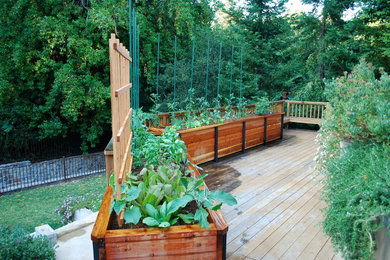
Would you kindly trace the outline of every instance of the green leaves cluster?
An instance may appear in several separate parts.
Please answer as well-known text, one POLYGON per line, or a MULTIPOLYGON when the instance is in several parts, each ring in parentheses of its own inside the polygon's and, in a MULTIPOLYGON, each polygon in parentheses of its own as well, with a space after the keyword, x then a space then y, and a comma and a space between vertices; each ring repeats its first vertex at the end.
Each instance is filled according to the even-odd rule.
POLYGON ((327 112, 325 124, 326 128, 334 132, 338 139, 352 139, 356 141, 363 142, 369 139, 381 143, 390 143, 390 112, 388 108, 390 97, 390 76, 381 69, 379 79, 376 79, 375 72, 375 68, 364 60, 359 64, 351 72, 328 83, 326 90, 331 107, 327 112))
MULTIPOLYGON (((204 185, 204 175, 199 178, 191 177, 188 170, 182 171, 178 165, 174 164, 168 165, 160 165, 156 170, 152 165, 148 165, 141 171, 139 175, 131 175, 126 184, 121 184, 121 199, 112 202, 112 209, 118 214, 124 209, 124 219, 126 223, 137 224, 142 218, 142 223, 152 227, 159 227, 166 228, 176 223, 180 217, 187 225, 197 220, 200 225, 205 228, 209 227, 207 218, 208 214, 206 209, 213 210, 218 210, 225 203, 231 206, 236 204, 237 202, 232 195, 222 191, 211 192, 205 189, 201 190, 204 185), (195 201, 198 208, 195 213, 184 209, 191 201, 195 201)), ((113 176, 111 176, 115 194, 118 190, 113 183, 113 176)))
POLYGON ((327 164, 325 192, 323 196, 328 205, 325 212, 325 219, 323 223, 324 229, 327 234, 331 236, 333 245, 341 252, 346 259, 372 259, 375 251, 375 233, 388 222, 384 219, 389 217, 390 211, 390 149, 389 145, 371 144, 363 146, 356 144, 346 148, 343 156, 329 161, 327 164))
POLYGON ((389 194, 390 180, 390 129, 388 106, 390 98, 390 77, 384 71, 380 71, 380 79, 375 78, 375 70, 372 65, 363 60, 355 67, 352 72, 327 83, 326 90, 330 103, 326 111, 326 118, 321 127, 318 139, 320 145, 318 156, 320 170, 326 177, 325 191, 323 197, 328 204, 325 213, 326 218, 323 223, 325 232, 332 238, 332 242, 336 247, 348 259, 372 259, 375 251, 375 233, 384 226, 390 213, 389 208, 390 198, 389 194), (341 145, 340 141, 349 141, 349 146, 341 145))

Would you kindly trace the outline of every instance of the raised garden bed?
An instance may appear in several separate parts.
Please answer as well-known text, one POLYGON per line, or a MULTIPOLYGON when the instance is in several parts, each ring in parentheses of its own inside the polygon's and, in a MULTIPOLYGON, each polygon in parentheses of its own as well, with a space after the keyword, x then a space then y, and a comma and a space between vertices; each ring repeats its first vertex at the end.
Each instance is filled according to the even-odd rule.
MULTIPOLYGON (((284 113, 278 112, 273 114, 258 116, 252 116, 241 119, 219 124, 210 125, 202 127, 179 130, 180 137, 185 142, 188 153, 196 164, 203 163, 217 159, 253 147, 278 139, 283 138, 283 127, 284 113)), ((150 127, 150 130, 156 134, 161 134, 165 129, 150 127)))
MULTIPOLYGON (((111 227, 113 223, 113 218, 110 214, 110 208, 113 193, 113 189, 110 185, 106 191, 102 204, 91 235, 93 243, 94 255, 94 259, 169 259, 173 258, 178 259, 226 259, 226 235, 228 228, 227 224, 220 211, 209 211, 209 217, 210 229, 205 229, 196 224, 194 225, 187 225, 173 226, 166 229, 158 228, 113 229, 111 227)), ((199 175, 198 170, 194 167, 188 166, 197 175, 199 175)))

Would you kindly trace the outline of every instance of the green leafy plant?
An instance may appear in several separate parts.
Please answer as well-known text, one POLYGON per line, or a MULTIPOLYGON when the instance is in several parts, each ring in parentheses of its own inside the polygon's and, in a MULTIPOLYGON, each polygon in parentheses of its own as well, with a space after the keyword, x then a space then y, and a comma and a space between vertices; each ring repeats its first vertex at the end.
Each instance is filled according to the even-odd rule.
POLYGON ((263 97, 259 99, 257 103, 256 101, 255 108, 255 114, 257 115, 261 115, 268 114, 271 110, 270 102, 267 97, 263 97))
POLYGON ((33 238, 27 233, 23 230, 18 228, 11 228, 6 226, 0 225, 0 259, 10 260, 13 259, 55 259, 55 251, 47 238, 41 236, 33 238))
POLYGON ((323 197, 328 205, 325 211, 324 230, 332 238, 332 242, 338 251, 342 252, 343 256, 348 259, 372 259, 375 251, 375 233, 384 226, 384 219, 388 217, 390 213, 389 208, 390 198, 389 194, 390 158, 389 138, 390 134, 390 124, 388 106, 388 100, 390 100, 390 77, 384 71, 379 70, 380 78, 376 80, 374 67, 363 60, 350 73, 346 73, 342 76, 327 83, 327 92, 330 102, 327 108, 325 120, 322 124, 317 140, 320 145, 317 157, 319 169, 325 176, 325 191, 323 197), (351 145, 341 148, 340 141, 349 140, 351 145))
POLYGON ((325 190, 323 196, 328 205, 325 211, 325 219, 323 223, 324 231, 332 238, 332 242, 338 251, 342 252, 343 256, 347 259, 372 259, 375 251, 375 233, 385 225, 384 217, 390 217, 390 177, 390 147, 386 145, 375 144, 363 145, 355 143, 344 150, 343 155, 334 159, 327 161, 326 181, 325 190))

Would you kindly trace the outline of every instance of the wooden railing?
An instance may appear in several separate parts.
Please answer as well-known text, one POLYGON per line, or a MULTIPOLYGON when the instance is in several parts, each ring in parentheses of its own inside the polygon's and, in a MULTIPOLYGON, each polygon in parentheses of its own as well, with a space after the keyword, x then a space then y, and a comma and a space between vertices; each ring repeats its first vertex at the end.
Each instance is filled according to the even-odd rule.
POLYGON ((299 101, 283 101, 287 104, 286 109, 285 118, 284 122, 286 123, 291 122, 311 124, 319 124, 323 120, 324 116, 324 112, 326 108, 327 102, 321 102, 299 101))

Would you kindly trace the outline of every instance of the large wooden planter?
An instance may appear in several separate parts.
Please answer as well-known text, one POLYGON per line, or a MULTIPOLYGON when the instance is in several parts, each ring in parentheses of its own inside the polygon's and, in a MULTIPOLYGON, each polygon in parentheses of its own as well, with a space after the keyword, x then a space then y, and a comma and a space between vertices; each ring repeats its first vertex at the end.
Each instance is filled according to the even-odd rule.
MULTIPOLYGON (((209 211, 210 230, 202 228, 198 225, 192 225, 174 226, 165 230, 157 228, 120 229, 114 230, 110 228, 112 218, 109 213, 112 198, 113 190, 110 185, 107 189, 92 232, 91 236, 93 243, 94 255, 94 259, 207 259, 226 259, 226 234, 228 230, 227 224, 220 211, 209 211)), ((200 174, 195 167, 189 167, 198 175, 200 174)))
MULTIPOLYGON (((187 152, 193 160, 195 164, 198 164, 214 160, 240 151, 263 144, 283 137, 283 127, 284 113, 280 112, 267 115, 255 116, 229 122, 182 130, 178 131, 187 148, 187 152)), ((164 129, 150 128, 155 134, 160 134, 164 129)))

